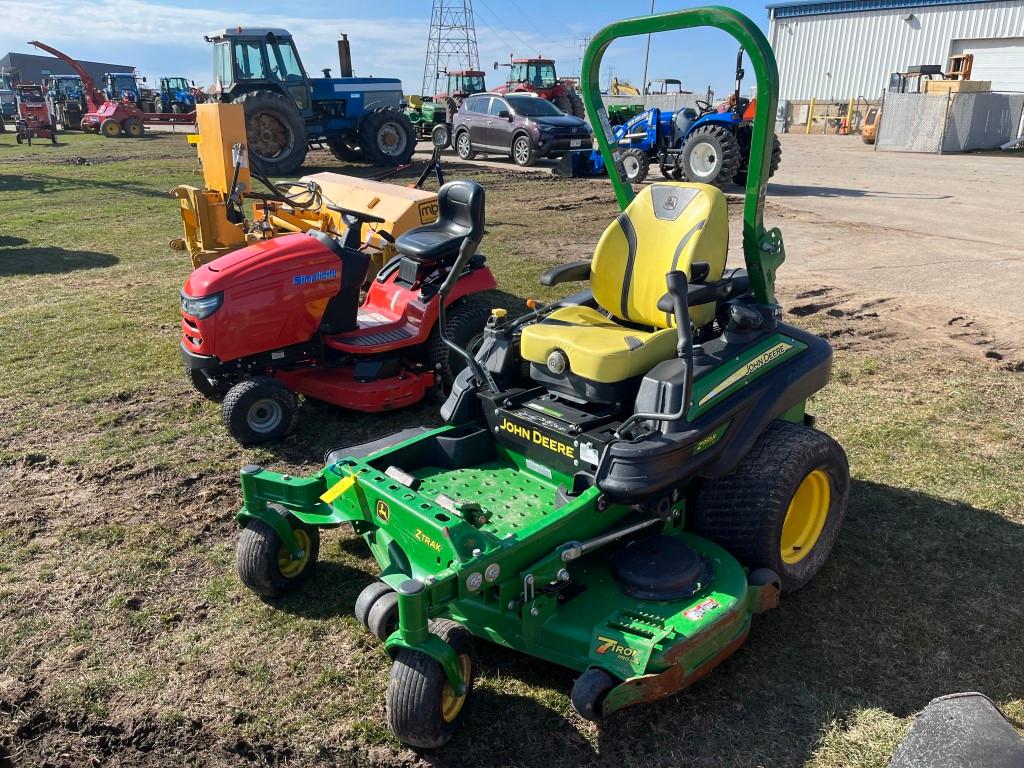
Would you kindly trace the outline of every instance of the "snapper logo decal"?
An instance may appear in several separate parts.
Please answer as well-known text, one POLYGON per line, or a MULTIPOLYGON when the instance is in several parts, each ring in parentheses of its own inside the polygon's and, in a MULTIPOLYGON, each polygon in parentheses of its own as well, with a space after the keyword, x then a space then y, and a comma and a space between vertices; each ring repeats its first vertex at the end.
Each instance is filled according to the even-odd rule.
POLYGON ((293 277, 292 285, 306 285, 322 281, 333 279, 337 277, 338 273, 336 269, 329 269, 306 275, 297 275, 293 277))

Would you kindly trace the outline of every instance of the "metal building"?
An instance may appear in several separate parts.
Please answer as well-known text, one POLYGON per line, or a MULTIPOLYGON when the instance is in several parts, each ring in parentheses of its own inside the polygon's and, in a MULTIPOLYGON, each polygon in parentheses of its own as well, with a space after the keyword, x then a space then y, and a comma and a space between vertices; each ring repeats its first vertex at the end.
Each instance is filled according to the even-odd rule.
POLYGON ((779 63, 781 100, 816 100, 840 102, 855 98, 877 99, 887 85, 891 72, 905 72, 909 66, 919 64, 938 64, 944 67, 951 54, 974 53, 972 80, 990 80, 994 91, 1024 91, 1024 0, 1002 0, 975 2, 964 0, 790 0, 769 5, 769 38, 779 63))
MULTIPOLYGON (((9 52, 0 59, 0 71, 11 74, 13 80, 41 84, 44 75, 55 74, 75 75, 74 70, 66 63, 52 56, 9 52)), ((99 83, 103 75, 108 72, 131 72, 135 70, 132 65, 107 63, 79 60, 79 64, 99 83)))

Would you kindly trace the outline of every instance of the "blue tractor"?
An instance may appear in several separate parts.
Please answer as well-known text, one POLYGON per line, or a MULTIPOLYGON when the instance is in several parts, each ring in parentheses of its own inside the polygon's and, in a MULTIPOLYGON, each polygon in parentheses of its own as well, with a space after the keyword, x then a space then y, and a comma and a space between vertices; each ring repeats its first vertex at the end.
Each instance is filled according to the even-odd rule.
POLYGON ((6 131, 5 121, 14 121, 18 113, 16 96, 13 87, 11 76, 6 73, 0 72, 0 132, 6 131))
POLYGON ((397 79, 352 77, 347 37, 338 42, 342 77, 332 78, 327 68, 322 78, 310 78, 304 69, 291 35, 284 29, 250 28, 236 27, 204 38, 214 45, 215 99, 244 104, 250 158, 266 175, 289 176, 303 164, 310 142, 324 142, 337 158, 346 162, 364 159, 377 166, 394 166, 410 162, 416 141, 413 125, 403 110, 402 83, 397 79))
POLYGON ((184 77, 165 77, 160 79, 158 95, 155 106, 157 112, 181 114, 187 114, 195 111, 196 100, 192 90, 192 84, 184 77))
MULTIPOLYGON (((613 141, 619 146, 624 178, 633 183, 645 181, 651 164, 656 162, 664 178, 711 184, 723 189, 729 183, 745 184, 752 132, 755 102, 739 95, 744 72, 742 67, 743 51, 739 51, 737 59, 735 91, 724 104, 715 109, 709 101, 696 100, 698 109, 686 107, 674 112, 652 107, 613 129, 613 141)), ((558 174, 569 176, 593 175, 604 171, 604 163, 600 152, 588 152, 564 159, 558 174)), ((781 161, 781 145, 775 136, 769 174, 773 176, 781 161)))
POLYGON ((141 94, 138 81, 134 73, 104 73, 102 90, 108 99, 112 101, 120 101, 126 98, 134 104, 139 105, 141 101, 141 94))

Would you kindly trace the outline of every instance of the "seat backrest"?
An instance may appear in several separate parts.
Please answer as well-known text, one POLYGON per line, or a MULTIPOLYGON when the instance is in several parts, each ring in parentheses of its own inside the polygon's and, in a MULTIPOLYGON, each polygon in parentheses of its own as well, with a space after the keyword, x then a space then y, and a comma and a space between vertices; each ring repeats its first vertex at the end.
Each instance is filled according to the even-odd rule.
POLYGON ((446 229, 454 235, 467 236, 471 240, 478 243, 482 240, 485 223, 485 189, 476 181, 460 180, 443 184, 438 193, 438 201, 439 215, 436 224, 446 229))
MULTIPOLYGON (((642 189, 630 204, 604 232, 596 248, 591 265, 591 285, 595 299, 606 310, 619 319, 663 329, 674 326, 673 314, 658 310, 657 303, 667 293, 666 274, 677 268, 690 276, 692 262, 706 262, 711 266, 707 280, 721 280, 726 262, 729 236, 727 206, 723 193, 715 187, 703 184, 675 182, 657 182, 642 189)), ((711 321, 715 308, 709 304, 690 308, 692 322, 699 327, 711 321)))

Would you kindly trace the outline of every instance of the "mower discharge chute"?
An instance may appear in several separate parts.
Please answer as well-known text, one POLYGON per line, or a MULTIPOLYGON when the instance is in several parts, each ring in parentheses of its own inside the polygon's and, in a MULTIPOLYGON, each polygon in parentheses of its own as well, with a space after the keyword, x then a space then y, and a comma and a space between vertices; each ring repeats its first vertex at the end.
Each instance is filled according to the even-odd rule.
MULTIPOLYGON (((442 410, 446 426, 408 430, 374 442, 331 451, 321 472, 297 478, 250 466, 243 469, 237 568, 243 582, 263 597, 275 598, 298 586, 316 563, 320 528, 349 524, 366 541, 382 572, 356 600, 355 616, 384 644, 393 661, 387 695, 388 723, 400 740, 418 748, 438 747, 453 735, 473 686, 475 636, 579 671, 570 699, 578 714, 594 721, 626 706, 669 696, 709 672, 745 642, 754 615, 775 606, 779 596, 803 587, 826 562, 844 517, 849 480, 846 456, 836 441, 814 429, 805 402, 830 379, 831 349, 826 340, 782 322, 774 294, 774 274, 785 258, 780 232, 763 228, 762 209, 772 149, 771 124, 778 96, 778 75, 770 46, 756 24, 736 11, 713 6, 615 22, 594 35, 584 57, 583 99, 607 164, 622 163, 600 95, 598 76, 603 53, 615 38, 701 26, 714 26, 734 36, 750 55, 759 85, 743 216, 744 269, 726 267, 729 231, 725 197, 712 185, 665 181, 634 193, 619 171, 609 176, 622 212, 605 230, 591 260, 554 267, 540 278, 545 285, 589 280, 584 290, 514 320, 494 310, 475 355, 449 337, 442 340, 467 362, 442 410)), ((453 273, 470 257, 462 252, 453 273)))

